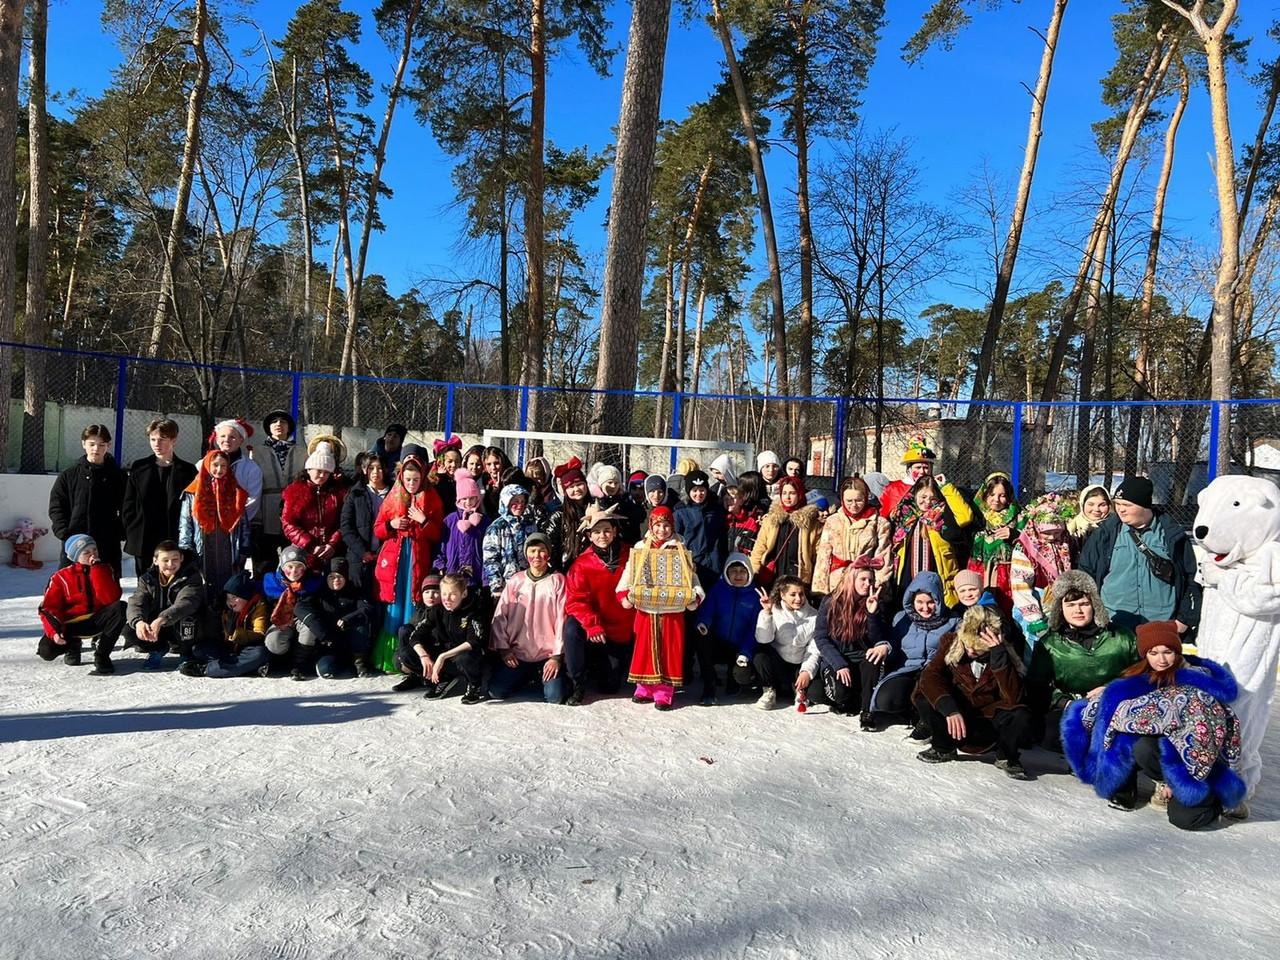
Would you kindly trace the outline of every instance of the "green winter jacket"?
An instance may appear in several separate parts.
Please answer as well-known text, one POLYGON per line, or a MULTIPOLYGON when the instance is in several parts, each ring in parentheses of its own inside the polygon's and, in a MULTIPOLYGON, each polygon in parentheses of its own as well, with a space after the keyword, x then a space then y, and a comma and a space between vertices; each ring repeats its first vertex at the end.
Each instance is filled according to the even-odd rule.
POLYGON ((1049 632, 1036 644, 1027 675, 1030 704, 1041 714, 1063 701, 1082 697, 1091 690, 1116 678, 1125 669, 1140 660, 1135 634, 1127 628, 1113 625, 1102 628, 1094 639, 1091 649, 1087 649, 1061 631, 1049 632))

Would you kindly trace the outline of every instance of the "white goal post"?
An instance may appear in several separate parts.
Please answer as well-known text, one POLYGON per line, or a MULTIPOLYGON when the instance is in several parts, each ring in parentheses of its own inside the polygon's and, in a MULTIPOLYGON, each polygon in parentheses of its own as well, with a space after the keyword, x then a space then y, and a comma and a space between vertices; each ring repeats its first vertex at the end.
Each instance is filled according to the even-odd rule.
POLYGON ((721 454, 731 454, 738 472, 755 468, 755 449, 753 444, 725 441, 676 439, 492 429, 484 432, 483 441, 486 446, 497 445, 512 454, 511 445, 501 441, 515 441, 519 448, 514 462, 525 463, 525 441, 541 441, 544 456, 554 465, 563 463, 573 456, 577 456, 588 466, 587 455, 590 448, 603 446, 611 448, 611 462, 621 463, 624 477, 638 468, 650 473, 668 474, 674 471, 679 460, 686 457, 695 459, 703 470, 721 454))

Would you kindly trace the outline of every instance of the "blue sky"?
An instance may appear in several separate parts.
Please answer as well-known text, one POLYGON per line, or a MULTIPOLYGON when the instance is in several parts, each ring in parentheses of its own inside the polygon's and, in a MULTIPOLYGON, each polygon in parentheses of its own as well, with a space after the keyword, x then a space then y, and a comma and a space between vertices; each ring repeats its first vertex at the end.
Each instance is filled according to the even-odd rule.
MULTIPOLYGON (((930 199, 947 206, 985 161, 1012 189, 1022 160, 1029 102, 1043 48, 1038 32, 1047 24, 1049 3, 1006 3, 998 10, 976 9, 973 24, 950 51, 932 50, 917 67, 908 67, 898 55, 903 42, 916 28, 929 0, 889 0, 890 18, 865 98, 862 122, 871 129, 889 128, 912 140, 930 199)), ((1056 273, 1072 272, 1078 252, 1056 259, 1049 238, 1062 228, 1065 199, 1098 165, 1089 125, 1106 113, 1099 101, 1099 80, 1113 60, 1109 18, 1120 4, 1095 0, 1076 0, 1067 11, 1048 103, 1027 241, 1030 250, 1015 279, 1017 289, 1037 288, 1056 273)), ((385 274, 393 292, 452 269, 460 219, 449 209, 451 159, 441 154, 407 109, 393 128, 385 179, 396 195, 383 211, 388 230, 372 239, 369 271, 385 274)), ((617 118, 624 53, 619 51, 609 77, 599 78, 574 50, 553 65, 548 97, 548 136, 564 148, 584 144, 594 151, 605 149, 617 118)), ((53 0, 50 11, 49 79, 52 90, 94 96, 102 90, 121 55, 100 25, 100 4, 83 0, 53 0)), ((1168 218, 1171 232, 1216 244, 1209 107, 1204 92, 1196 91, 1184 120, 1168 218)), ((676 119, 711 90, 720 77, 720 45, 704 22, 673 23, 664 88, 663 116, 676 119)), ((938 299, 978 307, 988 270, 977 255, 958 259, 953 273, 926 292, 921 306, 938 299)), ((598 255, 604 246, 603 223, 610 190, 607 171, 597 201, 577 216, 574 229, 581 247, 598 255)), ((347 7, 366 13, 365 40, 357 57, 378 78, 389 76, 393 62, 372 28, 370 0, 348 0, 347 7)), ((1237 73, 1232 96, 1237 145, 1252 136, 1256 113, 1254 93, 1237 73)), ((768 159, 776 218, 789 218, 792 204, 785 153, 775 149, 768 159)), ((245 10, 272 38, 280 36, 295 5, 291 3, 245 3, 245 10)), ((617 2, 612 9, 613 41, 624 49, 631 5, 617 2)), ((1078 251, 1083 235, 1078 229, 1063 236, 1078 251)), ((1242 34, 1263 25, 1245 21, 1242 34)))

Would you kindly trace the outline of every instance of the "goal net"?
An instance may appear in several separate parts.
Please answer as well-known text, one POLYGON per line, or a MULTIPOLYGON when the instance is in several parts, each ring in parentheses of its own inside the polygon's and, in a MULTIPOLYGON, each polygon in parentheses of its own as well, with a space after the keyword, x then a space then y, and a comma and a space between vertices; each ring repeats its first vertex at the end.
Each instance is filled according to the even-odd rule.
POLYGON ((665 475, 673 472, 680 459, 691 458, 704 470, 723 453, 731 455, 736 473, 755 468, 755 452, 753 444, 724 441, 702 441, 667 438, 653 438, 493 429, 484 431, 484 444, 500 446, 516 462, 522 464, 529 458, 540 453, 554 465, 565 463, 575 455, 587 466, 603 461, 620 466, 624 478, 636 470, 665 475))

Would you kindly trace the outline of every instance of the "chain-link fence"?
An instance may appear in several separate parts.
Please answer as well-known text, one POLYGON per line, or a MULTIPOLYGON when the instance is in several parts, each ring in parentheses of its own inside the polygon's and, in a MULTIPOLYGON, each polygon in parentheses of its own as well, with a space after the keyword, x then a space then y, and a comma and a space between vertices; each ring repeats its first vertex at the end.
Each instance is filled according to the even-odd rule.
POLYGON ((570 449, 583 459, 610 458, 658 469, 687 456, 707 466, 721 443, 743 470, 754 466, 743 452, 769 450, 804 461, 809 476, 827 478, 825 489, 849 473, 882 473, 894 480, 903 475, 902 457, 912 436, 922 434, 938 456, 937 469, 963 488, 973 490, 994 470, 1012 474, 1023 496, 1046 490, 1074 490, 1094 482, 1110 487, 1125 473, 1142 473, 1154 479, 1157 500, 1173 510, 1187 510, 1211 475, 1219 446, 1228 445, 1234 470, 1280 477, 1280 401, 1057 403, 967 402, 941 399, 783 398, 755 395, 610 393, 326 375, 199 365, 14 345, 7 469, 35 472, 59 471, 80 455, 80 431, 91 422, 111 426, 118 459, 127 462, 148 453, 145 425, 156 416, 170 416, 180 424, 179 455, 196 460, 213 424, 226 416, 239 416, 261 431, 264 416, 275 408, 291 411, 307 439, 324 432, 340 436, 350 452, 369 448, 391 422, 408 426, 408 440, 429 447, 433 438, 457 433, 466 444, 479 443, 488 430, 580 435, 570 445, 505 437, 512 457, 544 453, 557 460, 570 449), (32 361, 44 384, 43 418, 24 415, 24 373, 32 361), (671 440, 666 446, 588 443, 587 438, 604 435, 671 440))

